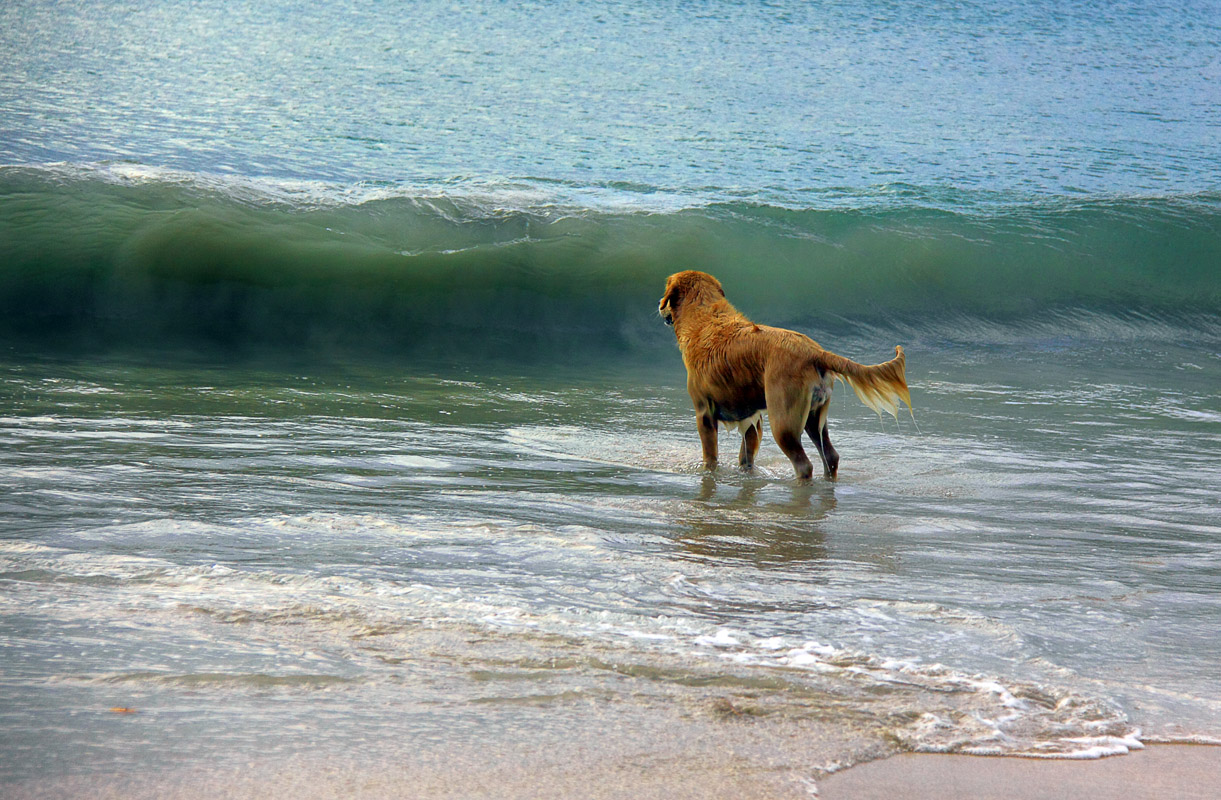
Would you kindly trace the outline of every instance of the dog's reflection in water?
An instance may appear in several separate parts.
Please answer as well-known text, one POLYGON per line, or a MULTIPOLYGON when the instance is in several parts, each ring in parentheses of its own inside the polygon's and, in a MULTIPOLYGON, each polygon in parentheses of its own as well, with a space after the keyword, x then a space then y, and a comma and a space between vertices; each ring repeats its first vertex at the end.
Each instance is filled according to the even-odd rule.
POLYGON ((713 475, 707 473, 702 479, 696 501, 683 506, 685 511, 676 521, 676 539, 682 546, 685 553, 701 560, 731 560, 752 562, 758 566, 779 568, 804 563, 824 562, 828 556, 826 537, 820 527, 837 506, 833 484, 804 482, 781 484, 764 479, 746 478, 738 487, 719 485, 713 475))

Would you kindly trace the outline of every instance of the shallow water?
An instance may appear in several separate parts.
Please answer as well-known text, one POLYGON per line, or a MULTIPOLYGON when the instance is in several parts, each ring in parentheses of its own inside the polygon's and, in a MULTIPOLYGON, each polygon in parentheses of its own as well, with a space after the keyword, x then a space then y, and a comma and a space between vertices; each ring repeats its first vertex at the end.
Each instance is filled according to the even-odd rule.
POLYGON ((840 707, 843 738, 824 749, 824 764, 846 764, 890 748, 976 752, 1110 753, 1144 740, 1221 737, 1212 673, 1221 581, 1215 501, 1220 488, 1216 353, 1169 343, 1132 344, 1110 374, 1078 377, 1098 352, 1027 346, 909 349, 917 420, 877 420, 851 397, 835 400, 832 428, 844 461, 839 482, 799 483, 770 439, 753 474, 728 467, 704 475, 677 363, 584 376, 369 369, 313 373, 28 360, 6 364, 3 461, 4 727, 26 733, 3 743, 7 777, 227 758, 249 746, 288 756, 319 749, 342 753, 387 733, 458 745, 476 730, 559 729, 588 702, 615 708, 674 703, 712 717, 724 702, 772 720, 820 718, 840 707), (125 727, 103 711, 112 706, 139 708, 144 724, 125 727))

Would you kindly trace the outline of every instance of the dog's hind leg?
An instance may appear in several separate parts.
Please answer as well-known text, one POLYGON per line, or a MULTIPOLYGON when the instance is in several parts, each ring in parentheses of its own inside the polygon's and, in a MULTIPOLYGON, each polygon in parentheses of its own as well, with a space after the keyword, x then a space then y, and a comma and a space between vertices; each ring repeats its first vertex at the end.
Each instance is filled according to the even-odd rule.
POLYGON ((739 466, 748 469, 753 468, 755 458, 759 448, 761 439, 761 427, 762 423, 760 419, 744 430, 739 457, 739 466))
POLYGON ((812 465, 801 443, 801 434, 810 409, 810 393, 808 387, 786 385, 783 380, 765 381, 765 393, 770 426, 775 441, 792 463, 797 476, 801 480, 810 480, 813 470, 812 465))
POLYGON ((792 462, 797 477, 801 480, 810 480, 813 473, 813 467, 801 444, 800 433, 800 428, 778 427, 773 420, 772 425, 773 436, 781 449, 792 462))
POLYGON ((829 435, 828 419, 829 413, 829 402, 824 402, 811 410, 805 425, 805 430, 815 445, 824 466, 824 477, 831 480, 836 478, 840 456, 830 442, 829 435))

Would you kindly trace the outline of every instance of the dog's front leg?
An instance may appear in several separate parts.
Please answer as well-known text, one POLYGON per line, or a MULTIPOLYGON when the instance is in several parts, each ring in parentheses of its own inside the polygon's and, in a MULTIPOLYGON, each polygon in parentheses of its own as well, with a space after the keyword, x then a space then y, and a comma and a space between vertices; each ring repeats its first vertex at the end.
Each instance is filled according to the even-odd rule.
POLYGON ((753 469, 754 461, 760 445, 761 437, 761 420, 743 430, 743 436, 739 456, 739 465, 745 469, 753 469))
POLYGON ((717 422, 710 413, 697 414, 697 425, 703 453, 704 467, 709 470, 715 470, 717 463, 717 451, 718 445, 717 422))

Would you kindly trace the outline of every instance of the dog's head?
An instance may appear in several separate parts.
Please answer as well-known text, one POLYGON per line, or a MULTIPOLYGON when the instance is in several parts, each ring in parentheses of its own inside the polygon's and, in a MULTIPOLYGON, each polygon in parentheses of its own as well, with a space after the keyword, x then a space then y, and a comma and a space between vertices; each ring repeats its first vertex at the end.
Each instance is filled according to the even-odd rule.
POLYGON ((725 297, 723 289, 718 280, 709 274, 697 271, 690 270, 673 274, 667 279, 665 291, 659 303, 659 314, 668 325, 674 325, 677 316, 683 308, 701 304, 725 297))

